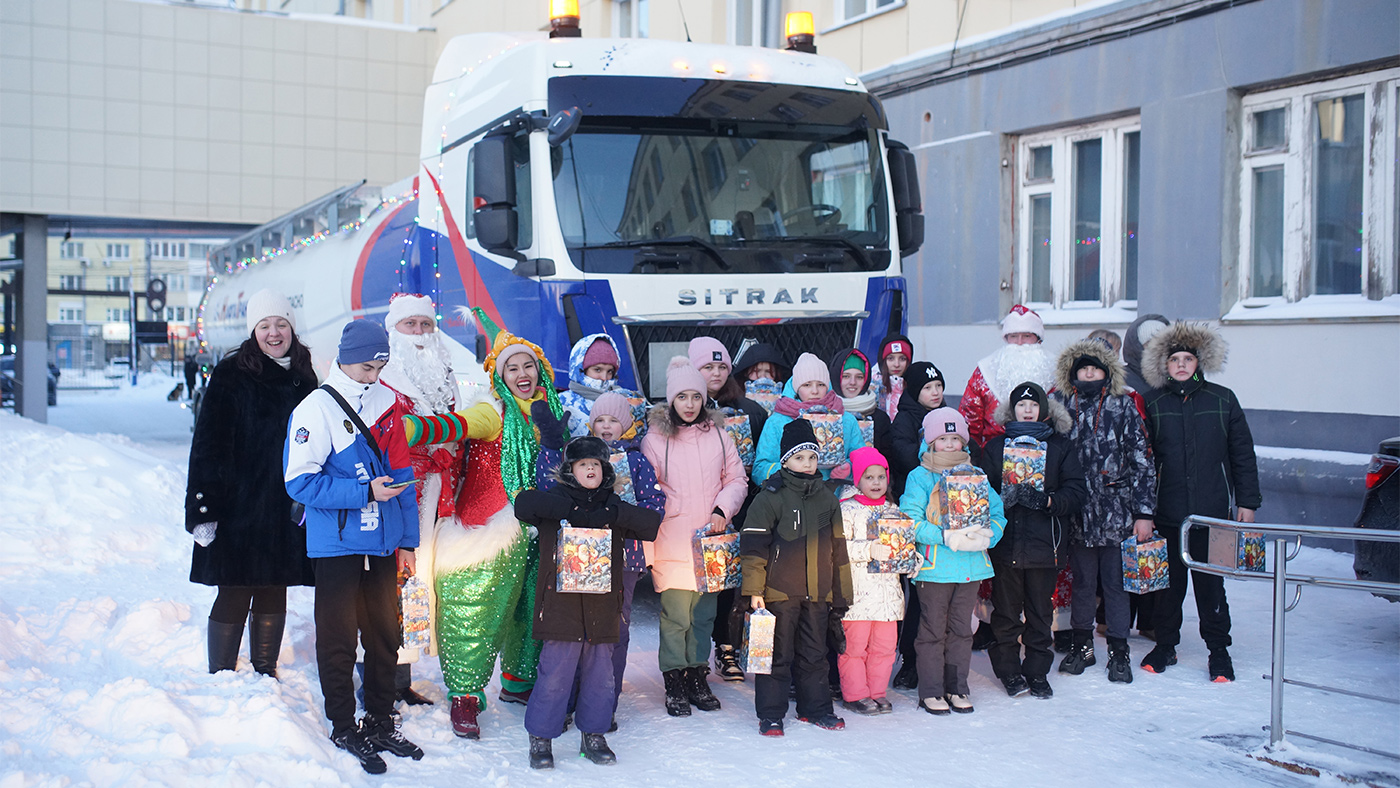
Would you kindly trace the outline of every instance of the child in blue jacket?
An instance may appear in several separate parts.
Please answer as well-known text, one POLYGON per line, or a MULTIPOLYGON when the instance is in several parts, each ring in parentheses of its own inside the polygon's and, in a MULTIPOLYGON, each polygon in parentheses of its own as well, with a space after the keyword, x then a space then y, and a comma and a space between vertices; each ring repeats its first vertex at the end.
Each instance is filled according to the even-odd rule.
POLYGON ((765 423, 756 450, 751 475, 753 483, 761 487, 768 478, 780 470, 781 441, 785 425, 795 419, 818 413, 833 413, 841 415, 842 446, 835 464, 819 463, 819 472, 824 479, 850 480, 850 453, 866 445, 855 415, 845 412, 839 391, 833 390, 828 366, 814 355, 804 352, 794 365, 792 376, 785 386, 783 394, 765 423))
POLYGON ((924 562, 914 579, 921 610, 919 632, 915 643, 918 665, 920 707, 932 715, 973 712, 967 681, 972 649, 971 618, 981 580, 994 576, 987 550, 1001 539, 1006 524, 1001 500, 993 489, 988 494, 990 526, 944 530, 930 515, 930 502, 939 505, 934 493, 944 473, 955 466, 970 463, 968 424, 955 409, 944 407, 928 412, 923 421, 923 440, 930 448, 921 457, 920 465, 910 473, 900 503, 900 510, 916 522, 915 542, 924 562))
POLYGON ((413 573, 419 536, 412 466, 395 394, 377 380, 390 355, 385 329, 376 322, 355 320, 343 328, 336 365, 331 368, 326 384, 306 397, 291 414, 284 451, 284 481, 291 498, 305 505, 308 555, 312 558, 315 576, 315 616, 318 671, 333 743, 355 756, 367 773, 380 774, 387 769, 379 751, 420 760, 424 752, 398 732, 391 716, 395 692, 396 655, 401 641, 398 613, 397 572, 413 573), (353 679, 357 632, 364 647, 364 719, 357 725, 353 679))

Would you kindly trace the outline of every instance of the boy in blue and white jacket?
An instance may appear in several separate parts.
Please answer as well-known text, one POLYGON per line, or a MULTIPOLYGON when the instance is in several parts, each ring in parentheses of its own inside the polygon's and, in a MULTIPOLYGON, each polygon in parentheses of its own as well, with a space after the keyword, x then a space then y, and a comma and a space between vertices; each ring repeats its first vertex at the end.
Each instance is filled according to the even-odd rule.
POLYGON ((324 385, 306 397, 291 414, 284 451, 284 481, 290 497, 306 506, 307 554, 314 560, 316 651, 325 712, 332 724, 331 741, 357 758, 367 773, 383 773, 387 767, 378 752, 420 759, 424 752, 396 730, 391 715, 395 692, 396 653, 401 641, 398 614, 397 573, 414 571, 419 536, 413 473, 396 396, 377 379, 389 356, 388 337, 382 325, 356 319, 343 329, 337 360, 324 385), (364 647, 364 720, 357 726, 353 681, 357 633, 364 647), (410 482, 396 489, 387 485, 410 482))

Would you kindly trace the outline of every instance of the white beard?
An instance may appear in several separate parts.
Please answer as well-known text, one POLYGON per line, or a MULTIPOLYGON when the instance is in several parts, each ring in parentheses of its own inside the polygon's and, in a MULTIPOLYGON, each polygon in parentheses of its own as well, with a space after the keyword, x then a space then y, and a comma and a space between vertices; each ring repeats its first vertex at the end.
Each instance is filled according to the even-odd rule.
POLYGON ((1005 345, 997 351, 979 362, 983 377, 998 402, 1005 402, 1012 388, 1020 383, 1028 381, 1035 382, 1047 391, 1051 389, 1056 358, 1040 343, 1028 345, 1005 345))
POLYGON ((412 398, 421 416, 451 412, 455 405, 456 383, 452 373, 450 355, 437 332, 419 335, 408 335, 392 329, 389 333, 390 359, 381 373, 381 378, 388 386, 412 398))

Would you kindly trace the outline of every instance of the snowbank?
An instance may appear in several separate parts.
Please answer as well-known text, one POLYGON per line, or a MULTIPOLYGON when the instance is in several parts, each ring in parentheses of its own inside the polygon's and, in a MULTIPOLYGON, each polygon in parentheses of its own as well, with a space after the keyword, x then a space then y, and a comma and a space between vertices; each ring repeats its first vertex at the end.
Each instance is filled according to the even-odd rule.
MULTIPOLYGON (((1158 677, 1138 672, 1131 686, 1110 685, 1099 666, 1078 677, 1050 676, 1057 695, 1052 701, 1006 698, 981 653, 973 659, 973 715, 936 718, 915 710, 913 693, 891 692, 897 712, 868 720, 847 713, 848 730, 831 734, 789 720, 788 737, 775 741, 757 736, 751 684, 713 684, 724 710, 685 719, 668 718, 661 706, 654 602, 642 598, 614 744, 621 764, 605 769, 568 757, 578 743, 572 730, 555 744, 560 767, 551 774, 528 770, 522 708, 491 702, 479 743, 452 736, 435 659, 415 665, 416 687, 439 705, 406 709, 403 731, 428 752, 421 763, 390 758, 389 775, 371 778, 328 742, 314 663, 310 589, 293 589, 279 682, 254 675, 243 656, 238 673, 206 674, 204 623, 214 591, 188 582, 189 539, 182 527, 183 467, 142 453, 141 445, 107 436, 86 437, 0 413, 0 474, 6 488, 0 516, 0 787, 77 785, 379 785, 711 785, 1067 785, 1136 783, 1163 786, 1312 784, 1255 759, 1268 717, 1269 586, 1231 582, 1237 684, 1210 685, 1191 612, 1179 666, 1158 677)), ((1289 676, 1397 696, 1398 608, 1369 596, 1310 589, 1290 620, 1289 676)), ((1393 749, 1397 726, 1391 708, 1289 688, 1289 727, 1393 749)), ((1398 784, 1393 764, 1302 747, 1282 755, 1383 784, 1398 784)), ((1306 548, 1298 563, 1311 572, 1347 575, 1350 556, 1306 548)), ((1137 658, 1151 645, 1136 636, 1130 643, 1137 658)))

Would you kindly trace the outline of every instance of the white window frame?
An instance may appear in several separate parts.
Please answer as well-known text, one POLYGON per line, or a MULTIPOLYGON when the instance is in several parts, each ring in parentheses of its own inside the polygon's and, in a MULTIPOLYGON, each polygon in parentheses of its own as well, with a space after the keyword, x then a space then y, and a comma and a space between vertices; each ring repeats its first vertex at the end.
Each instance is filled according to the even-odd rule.
POLYGON ((650 0, 612 0, 612 31, 613 37, 624 38, 649 38, 649 10, 650 0), (623 6, 630 6, 630 26, 624 30, 622 24, 623 6))
POLYGON ((130 244, 124 243, 108 243, 106 246, 106 252, 105 259, 112 260, 127 260, 131 259, 130 244))
POLYGON ((895 0, 884 5, 877 5, 878 0, 864 0, 865 10, 850 16, 846 16, 845 0, 833 0, 833 17, 836 21, 833 27, 820 31, 824 33, 839 27, 860 22, 872 17, 903 7, 907 4, 907 0, 895 0))
POLYGON ((81 303, 75 303, 65 302, 59 304, 57 322, 62 323, 84 323, 83 307, 81 303))
POLYGON ((59 254, 60 259, 82 259, 84 250, 84 243, 75 241, 68 241, 60 243, 59 254))
POLYGON ((1400 67, 1245 95, 1242 100, 1238 275, 1238 306, 1250 309, 1319 299, 1329 302, 1379 300, 1397 294, 1396 256, 1400 254, 1400 220, 1396 213, 1397 165, 1396 136, 1400 121, 1400 67), (1362 259, 1360 293, 1347 294, 1313 294, 1313 263, 1315 148, 1313 136, 1317 101, 1356 95, 1364 96, 1364 142, 1362 259), (1284 169, 1283 292, 1279 297, 1253 295, 1253 183, 1255 170, 1282 165, 1284 169), (1287 106, 1286 144, 1283 149, 1252 152, 1254 113, 1287 106))
POLYGON ((739 17, 738 0, 728 0, 728 24, 727 41, 733 45, 781 48, 785 46, 784 29, 784 17, 782 11, 782 0, 747 0, 750 4, 750 28, 753 32, 753 38, 749 40, 739 40, 739 17), (762 40, 765 11, 774 15, 774 25, 770 40, 762 40))
POLYGON ((1132 116, 1024 135, 1017 141, 1015 217, 1017 242, 1015 262, 1017 300, 1037 310, 1136 309, 1137 301, 1125 299, 1125 175, 1126 135, 1141 131, 1140 117, 1132 116), (1073 157, 1074 143, 1095 139, 1103 140, 1100 190, 1101 200, 1100 225, 1102 229, 1099 268, 1099 299, 1092 301, 1070 301, 1073 265, 1073 157), (1031 197, 1051 195, 1050 301, 1031 301, 1031 197), (1051 147, 1053 177, 1048 181, 1030 180, 1031 148, 1051 147))

